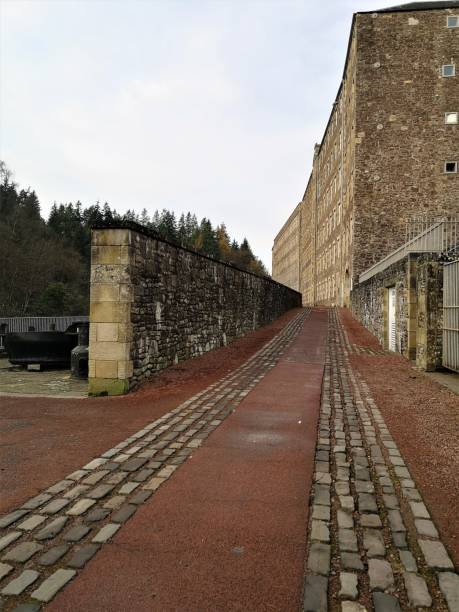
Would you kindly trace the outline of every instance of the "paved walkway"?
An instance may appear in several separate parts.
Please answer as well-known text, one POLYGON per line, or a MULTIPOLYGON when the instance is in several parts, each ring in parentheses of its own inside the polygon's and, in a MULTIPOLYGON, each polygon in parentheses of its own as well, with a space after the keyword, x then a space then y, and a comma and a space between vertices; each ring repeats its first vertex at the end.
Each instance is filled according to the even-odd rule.
POLYGON ((71 610, 252 611, 341 610, 349 612, 366 610, 459 609, 459 579, 412 478, 364 380, 350 367, 349 354, 353 350, 334 311, 302 311, 271 341, 239 368, 83 466, 0 520, 0 592, 5 610, 71 610))
POLYGON ((315 468, 304 601, 304 611, 327 611, 327 599, 331 610, 339 610, 339 599, 343 612, 356 612, 373 609, 377 612, 412 610, 416 608, 459 611, 459 578, 412 477, 364 380, 353 371, 349 362, 349 354, 355 350, 348 340, 335 311, 330 311, 327 363, 324 378, 315 468))
MULTIPOLYGON (((311 477, 323 366, 327 313, 303 311, 260 351, 232 373, 65 478, 2 519, 4 539, 0 540, 4 577, 1 592, 6 601, 6 609, 11 609, 25 601, 49 602, 69 582, 80 574, 57 598, 50 609, 144 609, 219 609, 221 604, 203 603, 201 590, 208 581, 207 577, 228 556, 236 574, 232 582, 224 571, 226 588, 219 593, 220 601, 228 602, 228 609, 242 609, 245 597, 261 597, 252 580, 247 581, 246 595, 238 599, 237 586, 241 563, 248 564, 250 575, 266 582, 266 598, 276 597, 300 601, 301 595, 307 520, 308 465, 311 477), (147 552, 157 559, 159 552, 180 566, 163 573, 162 590, 156 587, 159 578, 140 578, 143 587, 135 588, 138 573, 129 559, 123 566, 124 587, 119 589, 119 565, 107 565, 109 579, 103 587, 100 572, 92 569, 112 549, 129 549, 122 532, 132 526, 134 547, 143 551, 137 561, 143 566, 153 563, 147 552), (242 527, 241 537, 233 543, 209 537, 210 547, 215 546, 215 558, 211 558, 209 548, 202 546, 202 534, 190 528, 196 524, 208 536, 211 525, 198 519, 205 507, 194 472, 198 459, 202 465, 198 471, 202 478, 201 486, 209 495, 208 515, 217 518, 222 493, 211 488, 224 485, 239 509, 228 516, 242 527), (192 542, 195 537, 196 574, 187 574, 183 557, 174 553, 174 541, 192 542), (196 450, 229 414, 233 425, 219 445, 218 438, 212 447, 196 450), (296 541, 294 549, 287 542, 283 545, 290 568, 285 579, 278 548, 291 531, 290 541, 296 541), (281 589, 272 582, 272 573, 263 571, 265 561, 272 568, 277 564, 281 589), (254 423, 258 409, 266 425, 264 434, 254 423), (143 514, 147 510, 163 520, 159 527, 143 514), (276 495, 284 489, 285 507, 279 510, 276 495), (262 391, 260 380, 273 376, 270 387, 262 391), (177 592, 182 575, 189 581, 185 591, 177 592), (249 501, 258 482, 260 498, 249 501), (140 508, 139 512, 125 528, 120 527, 140 508), (234 444, 234 460, 230 461, 228 448, 234 444), (260 521, 259 510, 264 506, 265 525, 260 521), (131 605, 127 599, 137 592, 136 604, 131 605), (231 476, 239 454, 239 472, 231 476), (196 507, 182 507, 187 497, 196 507), (191 601, 182 608, 180 596, 191 601), (95 557, 91 565, 81 571, 91 557, 95 557), (111 545, 104 546, 120 530, 111 545), (177 605, 172 604, 174 597, 179 597, 177 605), (293 516, 285 524, 290 511, 293 516), (293 576, 296 586, 292 592, 293 576)), ((227 538, 234 539, 230 522, 225 533, 227 538)), ((253 604, 264 607, 263 600, 253 604)))
POLYGON ((22 395, 38 397, 48 397, 53 396, 59 398, 83 398, 88 396, 87 386, 87 381, 73 378, 70 371, 65 369, 57 370, 28 371, 27 369, 19 366, 14 366, 5 358, 0 357, 0 397, 12 395, 13 396, 22 395))

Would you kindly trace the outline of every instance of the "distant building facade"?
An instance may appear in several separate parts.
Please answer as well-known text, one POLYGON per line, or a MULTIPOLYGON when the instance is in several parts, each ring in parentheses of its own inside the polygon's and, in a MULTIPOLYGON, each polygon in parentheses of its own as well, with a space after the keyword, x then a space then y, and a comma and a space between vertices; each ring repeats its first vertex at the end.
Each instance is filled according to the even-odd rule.
POLYGON ((451 215, 459 213, 459 2, 417 2, 369 13, 356 13, 353 18, 343 78, 321 143, 315 147, 312 172, 303 198, 274 240, 272 266, 274 279, 299 290, 303 295, 303 304, 350 305, 350 293, 360 274, 404 242, 406 222, 419 214, 451 215))
POLYGON ((299 241, 300 237, 301 207, 301 202, 291 215, 277 236, 273 247, 272 264, 272 275, 275 280, 282 279, 280 282, 300 292, 300 255, 299 251, 300 245, 299 241))

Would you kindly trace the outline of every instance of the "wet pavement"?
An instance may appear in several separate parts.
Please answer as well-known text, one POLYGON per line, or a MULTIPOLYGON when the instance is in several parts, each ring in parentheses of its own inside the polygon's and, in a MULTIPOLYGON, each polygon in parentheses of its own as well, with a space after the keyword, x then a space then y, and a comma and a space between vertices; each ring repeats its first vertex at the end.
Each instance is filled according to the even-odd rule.
POLYGON ((0 396, 11 395, 24 395, 40 397, 46 397, 75 398, 86 397, 88 393, 87 389, 88 387, 87 380, 76 379, 71 376, 70 370, 63 369, 53 370, 30 371, 20 366, 14 366, 5 358, 0 358, 0 396))
POLYGON ((445 370, 446 371, 430 372, 426 373, 427 376, 433 380, 446 387, 459 396, 459 373, 445 370))
POLYGON ((289 319, 279 333, 248 360, 153 421, 144 420, 141 429, 77 465, 57 482, 51 481, 33 497, 0 519, 0 592, 5 610, 35 610, 45 607, 56 612, 80 610, 225 611, 311 611, 352 612, 426 609, 456 611, 459 598, 459 578, 440 531, 365 379, 351 366, 353 354, 379 360, 384 353, 377 345, 352 344, 334 310, 301 311, 289 319))

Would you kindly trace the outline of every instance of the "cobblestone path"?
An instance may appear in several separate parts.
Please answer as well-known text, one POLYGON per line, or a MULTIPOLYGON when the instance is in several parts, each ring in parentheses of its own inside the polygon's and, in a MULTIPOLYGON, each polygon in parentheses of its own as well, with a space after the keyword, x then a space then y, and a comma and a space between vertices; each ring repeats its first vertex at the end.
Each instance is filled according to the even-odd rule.
POLYGON ((244 398, 276 364, 285 350, 296 336, 309 312, 305 310, 296 317, 273 339, 241 366, 222 379, 96 458, 0 519, 0 610, 22 612, 38 610, 64 588, 96 553, 121 527, 192 454, 224 419, 233 412, 244 398))
POLYGON ((304 611, 329 611, 357 612, 367 610, 382 612, 421 609, 457 612, 459 608, 459 578, 427 509, 403 459, 365 382, 350 367, 348 355, 353 350, 334 310, 329 311, 329 336, 323 387, 310 518, 304 598, 304 611))

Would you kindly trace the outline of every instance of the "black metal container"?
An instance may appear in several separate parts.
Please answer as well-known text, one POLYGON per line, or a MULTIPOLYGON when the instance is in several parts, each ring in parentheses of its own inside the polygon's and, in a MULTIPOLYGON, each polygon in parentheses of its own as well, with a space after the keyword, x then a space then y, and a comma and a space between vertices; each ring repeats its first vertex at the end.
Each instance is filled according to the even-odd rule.
POLYGON ((22 332, 18 333, 7 333, 5 341, 5 345, 9 361, 15 365, 19 365, 38 364, 46 366, 70 366, 71 356, 72 349, 77 345, 78 339, 78 333, 52 332, 22 332))
POLYGON ((78 345, 71 351, 71 368, 72 376, 76 378, 88 378, 88 355, 89 333, 89 322, 82 322, 78 324, 78 345))

